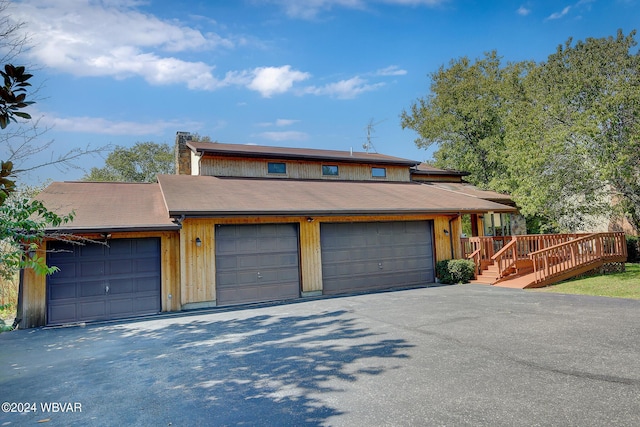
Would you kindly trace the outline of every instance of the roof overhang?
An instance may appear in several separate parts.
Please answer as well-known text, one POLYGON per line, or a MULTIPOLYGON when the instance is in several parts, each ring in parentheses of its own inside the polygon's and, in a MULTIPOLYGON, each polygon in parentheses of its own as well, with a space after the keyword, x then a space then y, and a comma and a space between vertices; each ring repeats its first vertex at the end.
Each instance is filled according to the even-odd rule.
POLYGON ((332 150, 304 149, 247 145, 191 142, 187 142, 187 147, 200 156, 211 156, 232 157, 292 160, 329 161, 348 163, 365 163, 405 166, 415 166, 421 163, 418 161, 383 155, 375 153, 352 152, 332 150))

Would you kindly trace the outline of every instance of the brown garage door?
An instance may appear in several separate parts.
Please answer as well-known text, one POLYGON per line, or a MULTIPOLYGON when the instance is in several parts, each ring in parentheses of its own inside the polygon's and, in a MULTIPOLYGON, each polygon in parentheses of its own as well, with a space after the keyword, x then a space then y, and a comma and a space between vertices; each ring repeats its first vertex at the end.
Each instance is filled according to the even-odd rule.
POLYGON ((290 299, 299 297, 300 289, 299 255, 298 246, 298 228, 296 224, 261 224, 259 225, 217 225, 216 230, 216 280, 217 304, 221 305, 290 299))
POLYGON ((432 223, 428 221, 409 221, 403 222, 337 223, 321 223, 321 248, 324 294, 334 294, 426 284, 434 282, 434 263, 432 245, 432 223))
POLYGON ((46 247, 56 251, 47 255, 49 265, 56 266, 61 270, 47 278, 47 324, 57 324, 115 319, 157 313, 161 310, 160 301, 161 278, 160 269, 160 239, 154 238, 144 239, 116 239, 109 241, 109 246, 94 244, 79 246, 55 241, 46 247))

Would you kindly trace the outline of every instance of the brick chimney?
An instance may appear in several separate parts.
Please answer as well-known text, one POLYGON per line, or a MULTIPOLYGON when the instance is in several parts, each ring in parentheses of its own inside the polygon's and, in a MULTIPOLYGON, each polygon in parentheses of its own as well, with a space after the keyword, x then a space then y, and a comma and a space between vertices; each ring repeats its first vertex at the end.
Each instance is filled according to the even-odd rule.
POLYGON ((191 151, 186 145, 191 139, 191 134, 188 132, 180 132, 180 131, 176 133, 175 154, 175 173, 179 175, 191 175, 191 151))

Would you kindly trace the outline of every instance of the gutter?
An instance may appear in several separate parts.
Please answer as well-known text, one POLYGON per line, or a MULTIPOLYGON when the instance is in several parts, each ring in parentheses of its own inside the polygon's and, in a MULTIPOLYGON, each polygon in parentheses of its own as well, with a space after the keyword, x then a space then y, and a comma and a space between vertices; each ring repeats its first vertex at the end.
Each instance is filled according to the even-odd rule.
MULTIPOLYGON (((407 210, 391 209, 389 210, 351 210, 347 211, 337 210, 312 210, 290 211, 206 211, 200 211, 178 210, 168 212, 171 218, 206 218, 242 217, 251 216, 308 216, 312 215, 319 216, 354 216, 387 215, 391 216, 412 215, 430 215, 449 216, 454 215, 454 219, 464 214, 479 214, 487 212, 486 209, 456 210, 449 209, 437 210, 407 210)), ((495 212, 511 212, 511 210, 501 211, 493 211, 495 212)))
POLYGON ((101 233, 106 232, 110 233, 117 232, 142 232, 165 231, 178 231, 182 228, 180 224, 170 224, 172 225, 150 226, 137 226, 115 227, 110 227, 106 226, 102 227, 72 228, 51 228, 44 230, 47 232, 53 232, 73 234, 92 233, 101 233))

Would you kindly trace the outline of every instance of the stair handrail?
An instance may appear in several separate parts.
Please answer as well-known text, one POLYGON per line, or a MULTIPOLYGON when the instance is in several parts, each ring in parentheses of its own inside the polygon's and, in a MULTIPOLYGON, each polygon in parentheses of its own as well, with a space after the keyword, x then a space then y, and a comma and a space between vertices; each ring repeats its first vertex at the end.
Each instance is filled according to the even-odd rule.
POLYGON ((475 265, 474 276, 477 278, 478 275, 481 274, 481 267, 480 256, 481 248, 478 248, 472 253, 467 256, 467 260, 468 259, 473 261, 475 265))
POLYGON ((503 277, 504 272, 512 265, 517 261, 517 251, 513 249, 517 242, 517 236, 512 236, 512 240, 506 244, 497 252, 490 259, 497 265, 498 269, 499 277, 503 277), (511 255, 504 255, 510 251, 511 255), (511 260, 511 263, 507 262, 511 260))

